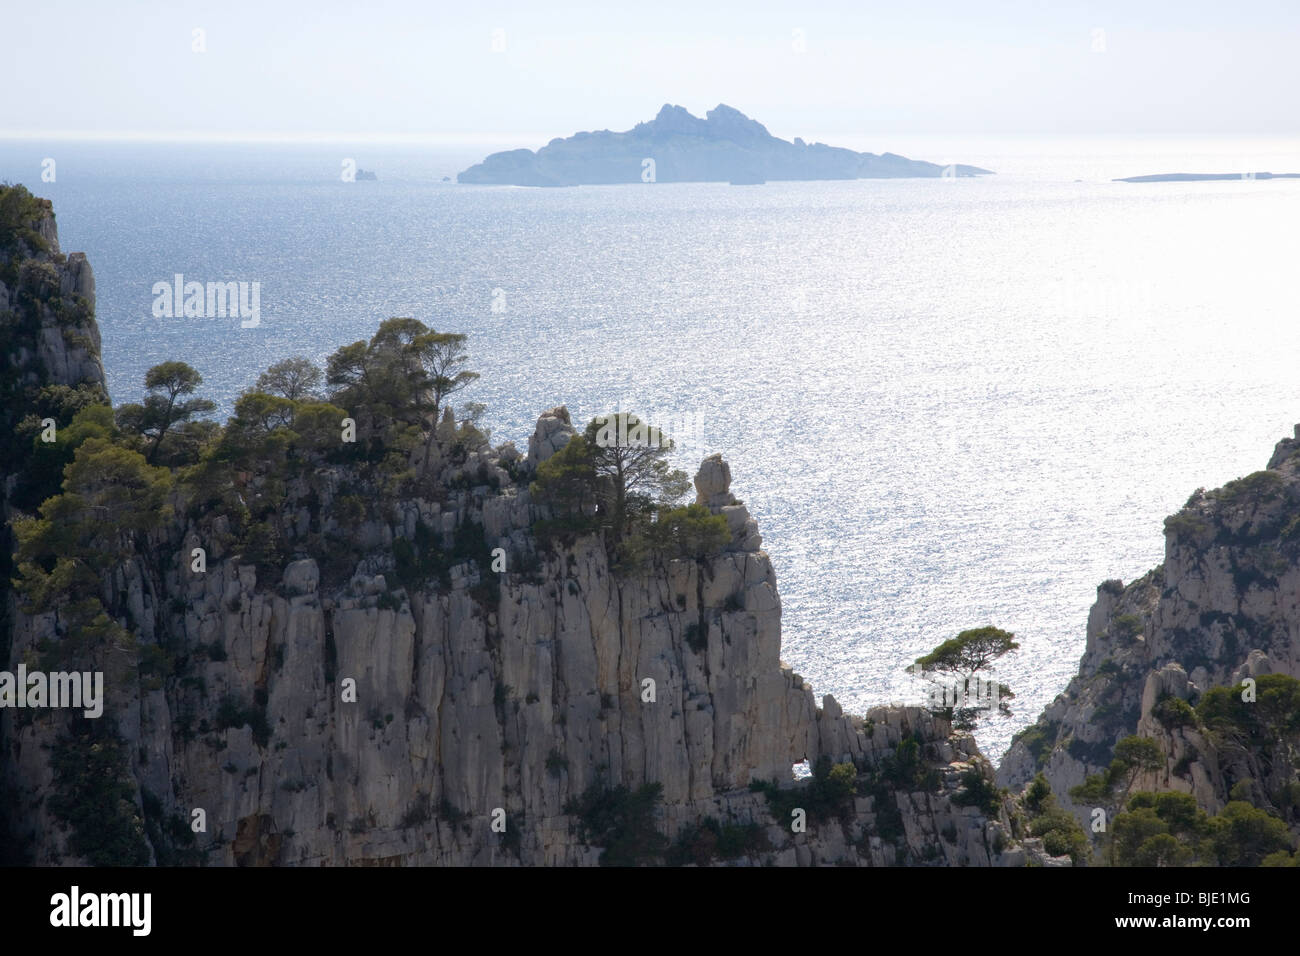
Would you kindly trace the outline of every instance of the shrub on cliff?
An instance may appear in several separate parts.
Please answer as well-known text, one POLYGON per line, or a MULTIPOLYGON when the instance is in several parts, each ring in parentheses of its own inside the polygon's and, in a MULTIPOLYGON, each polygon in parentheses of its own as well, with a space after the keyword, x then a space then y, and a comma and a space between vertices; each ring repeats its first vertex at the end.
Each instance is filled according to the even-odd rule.
MULTIPOLYGON (((652 510, 649 516, 633 524, 617 546, 615 568, 617 572, 625 574, 644 570, 656 553, 667 560, 680 559, 698 560, 720 552, 732 538, 724 515, 714 515, 704 506, 692 504, 681 508, 659 507, 652 510)), ((737 595, 729 595, 725 606, 727 611, 739 611, 744 606, 737 595)))
POLYGON ((1055 805, 1055 799, 1049 783, 1044 775, 1040 771, 1033 779, 1030 785, 1025 792, 1023 801, 1025 808, 1031 815, 1035 815, 1055 805))
POLYGON ((50 201, 33 196, 23 185, 0 183, 0 264, 12 260, 8 267, 13 274, 0 273, 0 281, 11 287, 15 285, 18 261, 14 256, 24 246, 32 252, 45 252, 48 245, 32 225, 48 215, 52 215, 50 201))
POLYGON ((171 511, 165 500, 172 483, 168 471, 150 466, 139 453, 115 446, 102 437, 91 437, 76 449, 73 461, 66 467, 62 493, 42 503, 38 517, 17 517, 12 524, 17 541, 18 587, 36 613, 59 609, 69 627, 69 636, 59 643, 74 648, 114 634, 125 640, 125 633, 105 619, 100 597, 110 573, 131 557, 144 535, 162 526, 171 511))
POLYGON ((607 789, 598 783, 588 788, 582 795, 565 803, 564 812, 577 817, 579 838, 585 843, 605 848, 598 863, 603 866, 634 866, 656 863, 668 846, 668 840, 655 828, 654 811, 662 796, 662 784, 650 782, 633 791, 623 786, 607 789))
POLYGON ((1164 522, 1164 530, 1166 537, 1175 539, 1179 543, 1196 546, 1202 542, 1212 529, 1211 523, 1201 514, 1196 510, 1185 509, 1166 518, 1164 522))
POLYGON ((538 532, 548 539, 559 534, 570 538, 602 527, 609 530, 608 542, 621 573, 642 568, 653 551, 671 558, 700 558, 720 551, 731 538, 725 518, 697 505, 675 506, 690 484, 684 472, 672 468, 668 459, 674 443, 635 415, 622 413, 592 419, 583 435, 574 435, 565 447, 540 464, 530 490, 536 500, 550 508, 552 517, 539 523, 538 532))
MULTIPOLYGON (((11 524, 16 542, 16 591, 26 600, 26 613, 57 612, 61 631, 55 640, 41 640, 39 666, 45 670, 103 671, 104 679, 105 727, 112 723, 112 702, 129 699, 137 693, 132 684, 155 669, 158 656, 149 656, 118 620, 130 616, 125 596, 105 587, 115 571, 142 549, 147 535, 161 527, 171 512, 165 501, 171 485, 169 472, 149 466, 138 453, 111 444, 106 438, 89 436, 76 449, 72 462, 65 469, 62 492, 44 501, 37 516, 17 516, 11 524)), ((79 800, 67 805, 75 828, 89 826, 94 813, 82 813, 79 800)), ((70 745, 79 754, 92 744, 75 742, 70 745)), ((110 820, 103 824, 111 830, 119 825, 110 820)))
POLYGON ((1138 773, 1157 770, 1164 766, 1164 754, 1159 745, 1154 739, 1130 735, 1121 739, 1116 746, 1110 772, 1115 777, 1127 773, 1129 786, 1138 773))
POLYGON ((1043 774, 1038 773, 1025 793, 1023 803, 1029 818, 1029 834, 1043 839, 1045 851, 1054 856, 1069 855, 1075 867, 1086 865, 1089 858, 1089 842, 1086 834, 1072 814, 1060 808, 1048 782, 1043 774))
POLYGON ((1211 688, 1200 698, 1196 710, 1202 721, 1220 736, 1227 735, 1243 738, 1254 748, 1267 747, 1300 734, 1300 681, 1285 674, 1265 674, 1255 679, 1253 700, 1244 685, 1211 688))
MULTIPOLYGON (((414 540, 398 537, 394 539, 392 548, 397 579, 404 588, 413 591, 433 581, 437 581, 444 587, 450 587, 450 568, 458 560, 440 548, 438 533, 422 519, 416 522, 414 540)), ((453 554, 474 546, 468 536, 479 527, 478 540, 482 542, 481 527, 466 522, 457 528, 453 554)), ((476 550, 459 559, 483 559, 482 549, 484 543, 476 550)), ((489 565, 485 563, 479 567, 483 573, 489 565)))
POLYGON ((682 866, 692 864, 705 867, 716 860, 730 860, 745 856, 753 856, 770 848, 770 844, 762 826, 754 823, 743 824, 721 823, 715 818, 707 817, 698 824, 691 824, 684 828, 666 855, 666 863, 670 866, 682 866))
POLYGON ((272 732, 268 722, 265 710, 266 700, 264 691, 260 691, 255 696, 254 706, 244 706, 241 701, 229 693, 222 699, 215 717, 217 731, 248 726, 257 745, 264 748, 269 744, 272 732))
POLYGON ((1170 828, 1171 832, 1186 834, 1201 833, 1207 818, 1206 814, 1198 808, 1195 798, 1190 794, 1173 791, 1153 792, 1143 791, 1133 795, 1128 802, 1127 807, 1130 811, 1146 808, 1152 809, 1170 828))
POLYGON ((684 507, 663 509, 657 512, 654 520, 647 530, 647 536, 650 546, 670 557, 699 559, 719 552, 731 541, 731 535, 724 515, 714 515, 703 505, 691 504, 684 507))
POLYGON ((754 781, 749 789, 765 793, 770 810, 778 824, 789 827, 794 809, 803 809, 809 823, 819 823, 835 818, 843 818, 852 813, 854 797, 857 793, 857 771, 852 763, 834 763, 829 756, 823 755, 815 761, 811 778, 804 784, 788 788, 781 787, 777 781, 754 781))
POLYGON ((342 447, 342 423, 348 413, 333 404, 312 400, 293 400, 260 392, 244 392, 236 402, 233 415, 228 423, 213 457, 247 471, 283 470, 291 461, 309 467, 304 460, 312 454, 329 458, 342 447))
POLYGON ((1141 852, 1146 843, 1156 837, 1170 837, 1169 828, 1152 807, 1140 807, 1129 812, 1117 814, 1111 822, 1111 865, 1126 866, 1140 865, 1137 860, 1158 857, 1159 853, 1149 848, 1145 853, 1141 852))
POLYGON ((1154 740, 1133 735, 1121 739, 1116 745, 1113 758, 1105 773, 1089 775, 1083 784, 1070 789, 1070 796, 1075 802, 1109 806, 1114 802, 1116 793, 1127 793, 1140 773, 1160 770, 1165 764, 1164 752, 1154 740))
POLYGON ((1143 628, 1143 622, 1139 616, 1131 614, 1122 614, 1113 618, 1111 622, 1111 630, 1117 637, 1122 644, 1126 646, 1131 645, 1142 632, 1143 628))
POLYGON ((901 739, 893 754, 885 757, 881 762, 880 777, 897 789, 914 790, 919 788, 930 789, 925 778, 926 770, 921 754, 920 741, 913 735, 908 735, 901 739))
POLYGON ((1068 855, 1075 866, 1087 865, 1089 853, 1089 843, 1086 834, 1072 814, 1053 805, 1030 822, 1030 834, 1043 838, 1044 850, 1052 856, 1068 855))
POLYGON ((52 814, 71 829, 68 849, 94 866, 143 866, 150 862, 150 850, 145 838, 145 824, 135 804, 135 785, 130 772, 128 748, 114 732, 112 723, 81 719, 75 722, 72 732, 60 738, 52 749, 50 763, 54 778, 54 788, 47 801, 52 814))
POLYGON ((1257 866, 1269 855, 1278 851, 1291 849, 1293 841, 1284 822, 1243 801, 1231 801, 1209 823, 1209 839, 1220 866, 1257 866))
POLYGON ((41 390, 62 392, 59 410, 40 410, 35 414, 26 417, 18 427, 18 434, 28 442, 31 450, 27 466, 19 472, 19 480, 10 502, 20 510, 33 511, 45 500, 59 492, 64 471, 71 462, 77 448, 90 437, 113 440, 117 433, 111 406, 99 402, 97 392, 68 389, 61 385, 41 390), (48 417, 55 419, 55 441, 47 442, 42 439, 45 428, 42 421, 48 417), (69 414, 68 408, 76 409, 69 414))
POLYGON ((1285 850, 1279 850, 1267 855, 1260 863, 1260 867, 1300 867, 1300 853, 1295 853, 1285 850))
POLYGON ((1181 727, 1195 727, 1198 722, 1196 712, 1187 701, 1175 696, 1168 695, 1161 698, 1152 709, 1152 715, 1164 727, 1169 730, 1181 727))
POLYGON ((1282 476, 1278 471, 1262 470, 1242 478, 1231 481, 1214 493, 1219 503, 1226 507, 1234 507, 1247 504, 1253 505, 1272 500, 1280 495, 1284 481, 1282 476))
POLYGON ((419 332, 413 331, 404 338, 389 324, 397 320, 388 320, 369 342, 359 341, 338 349, 328 359, 326 381, 332 388, 329 399, 356 422, 356 438, 349 450, 368 461, 379 462, 392 450, 408 452, 415 446, 424 411, 417 386, 418 378, 414 357, 409 355, 409 339, 419 332))
POLYGON ((980 772, 974 768, 965 772, 961 777, 962 788, 953 797, 953 803, 960 806, 976 806, 988 817, 996 818, 1000 812, 1002 792, 980 772))
POLYGON ((1020 742, 1034 759, 1036 769, 1041 767, 1045 764, 1055 742, 1060 726, 1059 722, 1048 721, 1033 724, 1012 737, 1012 744, 1020 742))
POLYGON ((1111 826, 1110 860, 1114 865, 1125 866, 1209 865, 1230 866, 1259 866, 1267 860, 1273 865, 1286 862, 1282 855, 1289 858, 1292 840, 1285 822, 1241 800, 1230 801, 1218 815, 1211 817, 1198 808, 1192 795, 1173 792, 1133 794, 1126 811, 1115 816, 1111 826))
POLYGON ((538 502, 549 507, 554 520, 572 522, 576 526, 583 525, 587 510, 595 505, 597 477, 588 444, 582 436, 574 435, 564 447, 538 465, 535 479, 530 487, 530 493, 538 502))

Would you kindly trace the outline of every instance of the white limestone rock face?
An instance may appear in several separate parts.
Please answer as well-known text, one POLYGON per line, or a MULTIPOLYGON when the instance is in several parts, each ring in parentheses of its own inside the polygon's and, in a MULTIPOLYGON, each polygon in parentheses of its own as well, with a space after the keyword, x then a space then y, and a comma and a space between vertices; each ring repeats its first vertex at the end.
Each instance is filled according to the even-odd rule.
POLYGON ((569 411, 566 406, 560 405, 542 414, 539 418, 534 432, 529 441, 529 450, 525 463, 534 468, 567 445, 571 437, 577 434, 571 422, 569 411))
POLYGON ((723 459, 721 453, 716 453, 703 460, 697 473, 694 478, 694 485, 697 492, 696 503, 708 507, 717 514, 723 507, 736 504, 736 499, 730 494, 731 474, 730 467, 723 459))
POLYGON ((100 354, 100 333, 94 318, 96 297, 93 271, 84 253, 60 254, 54 217, 48 213, 31 224, 48 245, 45 251, 29 248, 20 241, 14 254, 19 263, 18 287, 11 289, 0 281, 0 314, 12 308, 24 313, 16 317, 30 323, 36 330, 34 338, 15 343, 14 364, 25 368, 24 380, 27 384, 96 385, 103 387, 105 380, 100 354))
POLYGON ((1067 791, 1108 766, 1118 739, 1134 734, 1154 740, 1165 757, 1163 768, 1137 775, 1132 790, 1168 790, 1193 794, 1201 810, 1217 814, 1230 798, 1232 782, 1247 781, 1254 793, 1277 793, 1295 771, 1289 759, 1262 765, 1241 749, 1220 745, 1217 738, 1160 701, 1175 698, 1193 705, 1209 690, 1276 673, 1300 679, 1300 554, 1295 550, 1293 523, 1300 508, 1300 426, 1296 438, 1280 441, 1266 469, 1213 491, 1198 491, 1167 524, 1164 565, 1125 586, 1113 581, 1102 586, 1088 620, 1086 649, 1077 675, 1025 736, 1014 742, 999 768, 998 782, 1018 789, 1041 769, 1062 805, 1073 809, 1085 828, 1090 807, 1073 807, 1067 791))
POLYGON ((1233 674, 1232 681, 1234 685, 1240 683, 1247 678, 1256 678, 1274 672, 1271 662, 1267 654, 1258 649, 1252 649, 1246 660, 1233 674))
POLYGON ((720 454, 713 454, 703 460, 693 481, 697 492, 695 503, 708 508, 712 513, 723 515, 726 519, 732 539, 729 549, 735 551, 756 552, 761 549, 762 539, 756 519, 750 516, 747 508, 730 493, 731 475, 729 466, 720 454))
POLYGON ((299 594, 310 594, 315 593, 319 580, 319 569, 315 560, 309 558, 291 562, 285 569, 283 578, 286 588, 299 594))
MULTIPOLYGON (((499 574, 499 599, 488 603, 471 589, 483 569, 447 590, 434 581, 411 590, 394 586, 379 554, 344 584, 329 584, 315 559, 295 559, 284 568, 276 591, 260 585, 254 567, 214 558, 205 573, 174 578, 186 609, 170 619, 186 648, 206 648, 187 665, 184 680, 148 696, 119 718, 131 747, 155 755, 138 772, 139 783, 178 816, 197 806, 207 809, 210 835, 199 843, 208 865, 590 865, 601 851, 583 844, 565 805, 591 787, 661 785, 657 824, 671 840, 709 815, 765 830, 767 844, 732 864, 869 865, 946 860, 958 865, 1007 865, 1009 820, 985 818, 951 802, 957 786, 891 795, 904 828, 896 838, 873 837, 885 810, 863 797, 849 819, 793 834, 749 784, 774 779, 793 787, 791 764, 824 756, 871 774, 911 735, 938 768, 977 766, 975 743, 926 710, 880 707, 865 719, 844 713, 830 696, 818 707, 808 686, 780 662, 780 602, 771 563, 765 553, 727 552, 701 562, 674 560, 631 577, 615 576, 601 541, 589 536, 556 551, 537 553, 537 570, 499 574), (494 809, 503 810, 518 839, 505 840, 489 826, 494 809)), ((462 512, 454 497, 443 514, 486 526, 509 541, 530 518, 512 493, 462 512)), ((23 766, 36 786, 49 777, 33 756, 23 766)), ((67 853, 62 843, 43 841, 45 862, 67 853)))
POLYGON ((1183 700, 1189 699, 1195 689, 1187 679, 1187 674, 1177 662, 1171 662, 1160 669, 1149 674, 1144 687, 1141 709, 1143 715, 1150 714, 1157 702, 1169 697, 1176 697, 1183 700))

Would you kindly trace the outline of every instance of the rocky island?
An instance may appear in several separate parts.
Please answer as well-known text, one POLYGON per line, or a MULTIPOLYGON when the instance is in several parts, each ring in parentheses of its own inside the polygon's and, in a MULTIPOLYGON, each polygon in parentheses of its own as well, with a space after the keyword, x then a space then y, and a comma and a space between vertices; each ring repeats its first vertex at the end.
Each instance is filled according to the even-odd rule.
POLYGON ((1268 172, 1246 173, 1199 174, 1191 173, 1174 173, 1147 175, 1117 179, 1112 181, 1134 183, 1219 181, 1248 180, 1292 179, 1300 178, 1300 174, 1275 174, 1268 172))
POLYGON ((748 184, 785 180, 839 180, 869 178, 937 177, 968 177, 986 174, 990 171, 967 165, 944 166, 887 153, 879 155, 795 139, 791 142, 772 136, 762 124, 723 103, 699 119, 680 106, 665 104, 654 119, 626 131, 579 132, 568 138, 557 138, 538 150, 519 149, 495 153, 458 175, 459 183, 546 186, 656 182, 724 182, 748 184))

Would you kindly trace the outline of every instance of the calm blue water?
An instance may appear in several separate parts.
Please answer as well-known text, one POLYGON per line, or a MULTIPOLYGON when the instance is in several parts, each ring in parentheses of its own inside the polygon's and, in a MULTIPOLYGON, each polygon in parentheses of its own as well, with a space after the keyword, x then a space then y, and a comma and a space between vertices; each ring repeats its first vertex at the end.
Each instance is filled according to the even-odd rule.
MULTIPOLYGON (((685 468, 718 450, 732 463, 735 492, 759 519, 784 598, 784 660, 850 709, 920 696, 902 667, 960 629, 992 622, 1016 632, 1023 648, 999 673, 1017 694, 1016 715, 980 730, 980 740, 992 757, 1067 684, 1083 648, 1086 613, 1103 578, 1131 579, 1163 560, 1161 522, 1198 486, 1213 486, 1263 466, 1274 442, 1300 421, 1300 295, 1296 287, 1300 181, 1137 185, 1108 183, 1109 177, 1168 171, 1235 171, 1233 143, 1178 150, 1111 144, 1090 154, 1018 143, 952 155, 999 171, 987 180, 773 184, 757 187, 694 184, 537 190, 442 184, 484 151, 0 142, 0 176, 55 200, 63 251, 86 251, 96 272, 104 360, 115 402, 137 399, 148 366, 180 357, 205 375, 204 393, 226 405, 272 361, 299 353, 321 361, 339 345, 369 336, 386 316, 412 315, 439 329, 467 332, 480 381, 463 399, 486 402, 494 438, 524 445, 539 412, 564 401, 580 420, 615 407, 646 412, 678 436, 685 468), (154 319, 151 286, 180 272, 189 279, 260 281, 262 327, 242 330, 237 319, 154 319), (342 157, 379 172, 378 183, 341 183, 342 157), (38 181, 43 157, 57 159, 57 183, 38 181)), ((1300 172, 1300 149, 1295 142, 1249 148, 1257 169, 1300 172)))

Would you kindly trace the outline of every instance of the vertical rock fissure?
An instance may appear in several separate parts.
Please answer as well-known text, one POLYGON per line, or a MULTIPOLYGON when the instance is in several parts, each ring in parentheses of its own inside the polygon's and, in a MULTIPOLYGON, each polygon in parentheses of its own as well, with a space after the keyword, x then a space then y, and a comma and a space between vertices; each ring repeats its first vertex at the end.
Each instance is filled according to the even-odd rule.
MULTIPOLYGON (((443 717, 447 688, 452 679, 449 641, 440 640, 440 654, 443 659, 443 677, 435 712, 435 723, 436 731, 434 735, 435 766, 441 769, 443 765, 442 747, 443 735, 443 717)), ((443 608, 443 596, 437 598, 441 619, 449 620, 450 607, 443 608)), ((440 799, 445 798, 445 788, 440 775, 436 780, 440 799)))
MULTIPOLYGON (((613 718, 608 716, 604 704, 604 693, 602 690, 600 714, 602 725, 607 725, 618 717, 618 710, 622 705, 622 666, 624 642, 626 638, 624 622, 624 606, 622 581, 612 570, 609 579, 613 592, 613 596, 617 599, 616 640, 613 667, 613 675, 615 683, 615 713, 613 718)), ((622 738, 621 727, 611 729, 606 735, 607 740, 616 735, 618 739, 614 745, 609 747, 611 769, 614 765, 613 753, 616 746, 618 754, 617 765, 625 779, 630 774, 625 743, 622 738)), ((597 640, 597 654, 599 658, 599 649, 597 640)), ((606 560, 608 563, 608 551, 606 550, 606 560)))
POLYGON ((419 696, 420 663, 423 646, 424 607, 418 591, 414 594, 408 594, 408 600, 415 629, 412 645, 411 681, 408 699, 405 703, 409 709, 409 705, 413 700, 418 706, 419 696))

